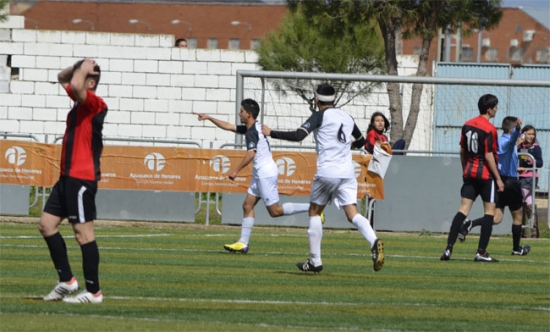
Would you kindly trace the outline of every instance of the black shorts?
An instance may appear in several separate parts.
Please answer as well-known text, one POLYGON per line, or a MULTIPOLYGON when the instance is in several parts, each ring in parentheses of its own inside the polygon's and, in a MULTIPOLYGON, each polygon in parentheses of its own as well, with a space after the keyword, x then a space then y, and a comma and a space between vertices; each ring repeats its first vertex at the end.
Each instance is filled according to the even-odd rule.
POLYGON ((521 208, 523 203, 523 197, 521 189, 521 185, 518 179, 514 178, 503 178, 504 186, 504 191, 498 193, 497 198, 496 207, 503 210, 507 205, 511 211, 515 211, 521 208))
POLYGON ((96 219, 96 213, 95 196, 97 192, 97 181, 91 181, 78 179, 65 176, 61 176, 53 188, 43 211, 62 218, 67 217, 70 223, 82 223, 96 219))
POLYGON ((475 202, 477 196, 481 196, 482 202, 495 203, 496 199, 496 188, 494 180, 483 180, 467 178, 463 178, 463 185, 461 189, 461 197, 469 199, 475 202))

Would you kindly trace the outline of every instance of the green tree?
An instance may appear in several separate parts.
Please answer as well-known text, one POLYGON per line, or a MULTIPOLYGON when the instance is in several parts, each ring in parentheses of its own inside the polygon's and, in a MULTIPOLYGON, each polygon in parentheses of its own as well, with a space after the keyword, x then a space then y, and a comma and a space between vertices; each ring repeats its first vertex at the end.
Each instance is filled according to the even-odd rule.
MULTIPOLYGON (((335 21, 346 20, 350 25, 354 23, 359 25, 376 20, 384 42, 386 73, 390 75, 398 75, 396 45, 398 32, 403 32, 404 38, 421 37, 422 45, 416 76, 426 76, 427 72, 428 55, 431 43, 441 27, 455 31, 460 28, 465 36, 481 26, 490 29, 497 25, 502 17, 501 0, 338 0, 289 0, 289 6, 290 10, 301 10, 306 17, 315 17, 324 12, 333 13, 332 17, 335 21)), ((404 124, 402 96, 399 83, 387 83, 386 88, 389 96, 392 140, 404 138, 408 147, 412 139, 420 108, 420 101, 423 88, 422 84, 413 84, 409 114, 404 124)))
MULTIPOLYGON (((278 31, 269 33, 262 39, 261 44, 256 50, 258 54, 258 63, 262 70, 326 73, 350 73, 359 74, 364 73, 377 74, 383 72, 384 61, 382 40, 377 32, 376 21, 351 22, 344 18, 336 20, 325 11, 318 15, 305 17, 300 9, 288 13, 283 19, 278 31)), ((337 104, 341 105, 346 103, 358 95, 367 94, 374 85, 370 83, 358 83, 338 81, 332 83, 337 91, 337 104)), ((283 93, 288 90, 294 91, 314 109, 314 104, 311 98, 317 82, 286 79, 278 83, 274 83, 277 89, 283 93)))
MULTIPOLYGON (((437 36, 439 29, 461 30, 464 35, 470 34, 481 26, 490 29, 498 25, 502 17, 501 0, 403 0, 399 1, 381 0, 368 1, 370 8, 366 11, 372 11, 378 22, 382 32, 385 43, 386 55, 386 64, 389 75, 397 75, 397 64, 395 46, 396 34, 402 29, 404 38, 420 37, 422 41, 416 76, 426 76, 429 51, 433 39, 437 36)), ((406 139, 406 149, 411 142, 419 114, 423 85, 418 83, 413 83, 409 113, 404 125, 403 112, 399 84, 394 83, 387 86, 387 90, 389 95, 392 131, 392 137, 406 139)))
POLYGON ((9 6, 9 0, 0 0, 0 22, 3 22, 7 20, 7 6, 9 6))

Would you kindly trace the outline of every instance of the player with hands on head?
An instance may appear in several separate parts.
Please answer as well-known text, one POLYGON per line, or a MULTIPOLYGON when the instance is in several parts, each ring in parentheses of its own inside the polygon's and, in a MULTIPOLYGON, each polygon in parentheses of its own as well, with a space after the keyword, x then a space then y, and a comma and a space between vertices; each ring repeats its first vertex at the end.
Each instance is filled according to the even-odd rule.
POLYGON ((223 245, 225 249, 231 252, 247 253, 249 249, 249 241, 255 221, 254 208, 261 198, 272 218, 299 213, 307 212, 310 204, 290 203, 279 204, 279 197, 277 184, 278 180, 278 169, 273 159, 268 139, 261 132, 261 125, 257 120, 260 110, 258 103, 252 99, 246 99, 241 102, 239 117, 242 125, 235 125, 202 113, 195 113, 200 121, 208 120, 221 129, 245 135, 247 153, 238 165, 229 172, 228 176, 229 180, 235 180, 239 172, 252 162, 253 166, 252 177, 243 206, 243 219, 240 239, 235 243, 223 245))
POLYGON ((93 59, 84 59, 58 73, 58 80, 74 103, 72 110, 67 114, 66 129, 63 138, 59 180, 53 187, 41 217, 38 229, 47 243, 51 258, 59 277, 59 281, 51 292, 43 300, 48 301, 62 300, 71 303, 102 303, 103 295, 100 289, 98 273, 99 265, 99 251, 94 234, 93 221, 96 217, 95 197, 100 176, 100 159, 103 148, 102 133, 104 119, 107 113, 107 106, 102 99, 95 94, 100 78, 100 67, 93 59), (64 297, 79 290, 78 282, 73 274, 69 263, 65 241, 59 231, 58 226, 64 218, 68 218, 82 253, 82 261, 86 290, 73 297, 64 297))
POLYGON ((305 262, 298 263, 297 267, 303 271, 320 272, 323 268, 321 257, 321 242, 323 233, 321 215, 326 205, 333 199, 338 208, 343 208, 347 218, 369 242, 375 271, 379 271, 383 266, 385 260, 383 243, 376 235, 367 218, 358 213, 357 204, 357 191, 358 185, 353 167, 351 148, 362 148, 365 144, 365 140, 355 122, 351 116, 335 106, 335 90, 330 84, 321 84, 317 87, 315 101, 319 111, 312 114, 303 125, 294 131, 278 131, 272 130, 267 126, 262 126, 262 133, 273 138, 296 142, 301 141, 313 131, 317 145, 317 171, 314 177, 310 197, 309 222, 308 234, 311 257, 305 262))

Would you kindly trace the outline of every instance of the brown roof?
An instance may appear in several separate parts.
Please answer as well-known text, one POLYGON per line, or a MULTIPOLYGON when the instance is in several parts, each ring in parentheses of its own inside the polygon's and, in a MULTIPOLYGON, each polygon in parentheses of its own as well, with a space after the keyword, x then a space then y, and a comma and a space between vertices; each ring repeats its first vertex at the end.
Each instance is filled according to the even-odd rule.
MULTIPOLYGON (((186 38, 193 37, 198 39, 198 48, 206 48, 208 38, 218 38, 218 48, 228 48, 229 38, 238 38, 241 42, 241 49, 250 49, 250 39, 258 39, 264 36, 269 30, 276 30, 287 10, 286 5, 278 4, 200 4, 103 3, 91 2, 63 2, 41 1, 21 14, 28 18, 38 21, 38 29, 49 30, 67 30, 90 31, 90 24, 85 22, 78 24, 73 24, 73 19, 80 19, 92 22, 95 30, 100 32, 170 34, 186 38), (175 19, 191 23, 193 29, 188 31, 188 25, 182 24, 170 24, 175 19), (136 19, 146 22, 150 25, 150 31, 146 23, 130 24, 129 19, 136 19), (233 26, 231 21, 239 21, 251 24, 251 30, 244 24, 233 26)), ((31 29, 36 25, 30 20, 26 20, 26 28, 31 29)))

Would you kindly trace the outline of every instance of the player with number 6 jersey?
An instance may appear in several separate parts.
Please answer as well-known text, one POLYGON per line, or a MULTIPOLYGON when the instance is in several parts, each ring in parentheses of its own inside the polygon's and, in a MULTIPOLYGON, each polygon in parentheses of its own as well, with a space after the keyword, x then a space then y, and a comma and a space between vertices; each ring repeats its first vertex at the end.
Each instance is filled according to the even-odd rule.
POLYGON ((478 104, 480 115, 468 121, 463 125, 460 143, 460 155, 463 172, 463 185, 461 189, 461 201, 459 209, 453 219, 448 237, 447 246, 440 260, 450 260, 454 243, 459 238, 464 242, 464 236, 471 227, 472 222, 466 218, 477 196, 481 196, 484 208, 484 216, 474 222, 481 223, 481 232, 477 252, 473 260, 477 262, 499 262, 490 256, 486 251, 491 235, 495 212, 495 182, 499 191, 503 191, 504 186, 497 167, 498 138, 495 126, 488 121, 496 115, 498 108, 498 97, 487 93, 479 99, 478 104))

